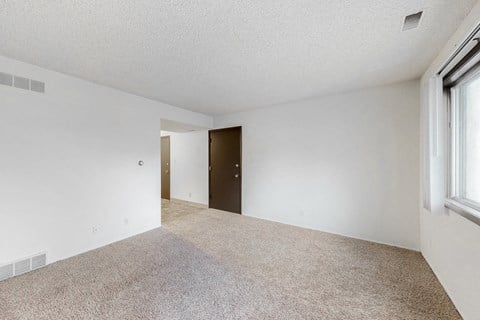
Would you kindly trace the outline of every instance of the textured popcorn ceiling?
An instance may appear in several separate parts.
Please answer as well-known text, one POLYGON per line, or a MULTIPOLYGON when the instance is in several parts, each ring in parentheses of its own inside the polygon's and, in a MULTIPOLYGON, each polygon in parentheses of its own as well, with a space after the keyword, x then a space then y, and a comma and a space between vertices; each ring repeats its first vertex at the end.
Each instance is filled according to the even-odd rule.
POLYGON ((41 0, 0 0, 0 54, 6 56, 188 109, 210 114, 222 114, 342 91, 416 78, 421 75, 476 2, 472 0, 272 0, 241 1, 237 0, 141 0, 63 1, 41 0), (404 16, 421 10, 425 11, 419 29, 401 32, 404 16))

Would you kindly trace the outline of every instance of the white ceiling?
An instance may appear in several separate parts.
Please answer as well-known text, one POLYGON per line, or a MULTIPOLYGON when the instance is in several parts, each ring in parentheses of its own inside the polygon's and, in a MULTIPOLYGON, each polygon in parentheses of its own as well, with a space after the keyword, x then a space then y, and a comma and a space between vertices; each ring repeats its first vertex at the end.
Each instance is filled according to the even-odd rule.
POLYGON ((209 128, 207 128, 201 127, 183 123, 166 119, 161 119, 160 124, 161 130, 163 131, 174 132, 183 133, 187 132, 205 130, 209 128))
POLYGON ((222 114, 342 91, 416 78, 422 74, 477 0, 243 0, 104 0, 100 1, 0 0, 0 54, 6 56, 188 109, 209 114, 222 114), (421 10, 425 11, 419 29, 401 32, 404 16, 421 10))

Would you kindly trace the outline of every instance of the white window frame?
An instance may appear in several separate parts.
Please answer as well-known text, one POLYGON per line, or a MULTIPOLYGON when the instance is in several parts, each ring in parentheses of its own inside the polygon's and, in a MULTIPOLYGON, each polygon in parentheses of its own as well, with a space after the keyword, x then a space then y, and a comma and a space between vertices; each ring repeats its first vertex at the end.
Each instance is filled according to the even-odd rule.
POLYGON ((448 146, 448 194, 445 203, 446 207, 458 213, 472 221, 480 225, 480 204, 465 197, 465 177, 466 173, 461 158, 465 156, 465 152, 464 147, 460 139, 461 135, 460 130, 464 129, 465 120, 461 118, 462 114, 460 109, 462 105, 461 99, 462 97, 459 92, 461 87, 471 81, 480 78, 480 67, 476 67, 470 71, 464 76, 454 85, 444 90, 448 98, 447 100, 449 125, 448 146))

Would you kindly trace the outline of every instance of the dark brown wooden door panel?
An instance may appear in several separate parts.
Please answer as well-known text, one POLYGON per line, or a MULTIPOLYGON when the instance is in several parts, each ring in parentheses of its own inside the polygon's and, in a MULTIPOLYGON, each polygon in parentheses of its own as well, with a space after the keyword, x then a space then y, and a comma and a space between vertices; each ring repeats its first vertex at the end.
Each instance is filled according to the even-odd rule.
POLYGON ((170 166, 171 166, 170 159, 170 136, 161 137, 161 198, 170 200, 170 171, 171 173, 170 166))
POLYGON ((241 183, 242 177, 241 154, 241 127, 209 130, 209 207, 241 214, 241 183))

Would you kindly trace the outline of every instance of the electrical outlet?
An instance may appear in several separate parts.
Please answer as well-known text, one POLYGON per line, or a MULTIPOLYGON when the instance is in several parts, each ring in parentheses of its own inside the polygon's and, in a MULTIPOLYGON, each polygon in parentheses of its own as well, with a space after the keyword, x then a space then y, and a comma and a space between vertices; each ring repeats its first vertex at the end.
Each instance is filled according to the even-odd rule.
POLYGON ((128 218, 124 218, 124 224, 127 225, 129 224, 129 219, 128 218))
POLYGON ((190 192, 189 194, 189 198, 191 198, 192 197, 192 193, 190 192))
POLYGON ((94 234, 98 233, 98 228, 94 226, 92 228, 92 234, 94 234))

